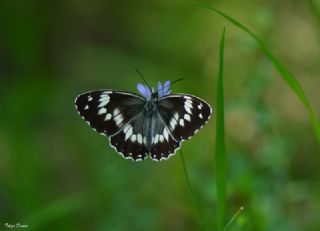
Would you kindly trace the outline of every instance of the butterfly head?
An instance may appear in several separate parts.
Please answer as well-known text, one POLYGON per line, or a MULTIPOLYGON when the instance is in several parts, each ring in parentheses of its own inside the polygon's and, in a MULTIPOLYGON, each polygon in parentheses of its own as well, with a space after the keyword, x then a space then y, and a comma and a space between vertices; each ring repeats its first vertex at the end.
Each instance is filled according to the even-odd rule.
POLYGON ((165 96, 170 94, 170 90, 169 88, 170 84, 170 80, 167 80, 162 86, 161 82, 158 82, 158 89, 155 93, 153 86, 151 90, 148 86, 147 86, 140 83, 137 86, 138 91, 139 91, 146 100, 154 99, 154 100, 165 96))

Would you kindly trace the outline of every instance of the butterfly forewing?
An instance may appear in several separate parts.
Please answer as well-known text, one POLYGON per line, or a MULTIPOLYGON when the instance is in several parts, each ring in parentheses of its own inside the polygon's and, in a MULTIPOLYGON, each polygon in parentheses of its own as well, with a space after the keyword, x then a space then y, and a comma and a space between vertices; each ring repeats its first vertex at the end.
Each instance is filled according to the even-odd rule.
POLYGON ((98 132, 105 134, 109 136, 113 135, 120 131, 124 126, 127 123, 136 115, 143 110, 145 99, 141 96, 130 93, 118 91, 106 90, 102 90, 98 91, 94 91, 85 93, 78 96, 75 101, 76 107, 78 111, 82 118, 88 122, 90 126, 98 132))
POLYGON ((185 94, 174 94, 163 97, 157 103, 159 113, 165 122, 168 129, 176 141, 180 141, 185 140, 189 138, 195 134, 198 130, 202 128, 211 116, 211 107, 204 101, 194 96, 185 94))

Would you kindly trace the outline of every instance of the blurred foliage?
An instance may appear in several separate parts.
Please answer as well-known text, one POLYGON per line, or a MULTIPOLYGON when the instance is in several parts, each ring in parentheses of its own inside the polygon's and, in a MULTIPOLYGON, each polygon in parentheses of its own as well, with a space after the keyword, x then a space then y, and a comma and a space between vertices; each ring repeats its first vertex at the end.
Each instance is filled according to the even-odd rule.
MULTIPOLYGON (((136 83, 142 81, 132 68, 138 67, 154 86, 158 80, 187 78, 173 87, 173 92, 185 92, 199 96, 215 107, 219 39, 222 28, 226 26, 224 87, 225 101, 226 144, 228 155, 228 189, 227 216, 228 220, 243 205, 244 209, 228 230, 281 231, 320 230, 320 176, 319 172, 320 152, 305 109, 293 92, 278 75, 255 42, 249 37, 223 19, 187 1, 178 0, 168 1, 98 1, 83 2, 74 0, 54 1, 17 1, 1 0, 0 5, 0 187, 0 229, 6 229, 4 224, 26 223, 30 230, 199 230, 196 214, 190 202, 179 155, 158 163, 148 160, 136 163, 123 159, 110 148, 105 137, 95 133, 78 116, 73 104, 75 96, 85 91, 106 88, 136 91, 136 83)), ((320 61, 320 30, 317 18, 320 0, 304 1, 251 0, 237 1, 212 1, 208 2, 241 21, 262 38, 279 58, 297 77, 319 116, 320 61)), ((214 156, 215 124, 213 119, 192 139, 182 144, 194 193, 210 230, 216 227, 216 206, 214 156)))

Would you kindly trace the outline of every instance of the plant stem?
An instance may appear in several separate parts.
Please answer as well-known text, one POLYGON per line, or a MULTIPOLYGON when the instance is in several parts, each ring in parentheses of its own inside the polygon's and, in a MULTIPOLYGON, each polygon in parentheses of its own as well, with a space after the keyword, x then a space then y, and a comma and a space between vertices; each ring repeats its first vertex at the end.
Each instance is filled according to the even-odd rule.
POLYGON ((216 178, 217 200, 217 227, 218 231, 222 231, 224 227, 226 207, 226 195, 227 187, 226 180, 227 171, 226 154, 225 141, 224 118, 224 104, 223 81, 224 55, 224 47, 225 31, 224 27, 221 37, 219 53, 219 70, 217 86, 217 103, 216 108, 217 106, 216 112, 217 110, 216 119, 216 139, 215 160, 216 178))
POLYGON ((207 230, 205 225, 204 223, 204 219, 203 217, 200 209, 196 202, 196 201, 192 188, 189 177, 185 162, 184 155, 181 147, 180 152, 180 154, 183 170, 187 186, 188 193, 191 201, 192 205, 194 208, 197 214, 198 220, 198 222, 202 230, 206 231, 207 230))

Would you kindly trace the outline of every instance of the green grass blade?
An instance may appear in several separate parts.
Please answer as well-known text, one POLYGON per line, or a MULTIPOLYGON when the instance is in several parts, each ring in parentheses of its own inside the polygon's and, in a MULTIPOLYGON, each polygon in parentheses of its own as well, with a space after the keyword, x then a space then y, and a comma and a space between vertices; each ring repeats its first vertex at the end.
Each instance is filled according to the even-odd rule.
POLYGON ((215 160, 216 178, 217 200, 217 225, 218 231, 222 231, 224 227, 225 220, 226 202, 226 193, 227 189, 226 180, 227 176, 226 175, 227 168, 226 157, 225 138, 224 121, 224 102, 223 83, 224 53, 224 49, 225 27, 222 33, 220 45, 219 60, 219 70, 217 86, 217 96, 216 113, 217 111, 216 118, 216 141, 215 160))
POLYGON ((242 205, 237 212, 233 215, 225 227, 223 231, 227 231, 228 229, 235 220, 244 209, 244 208, 242 205))
POLYGON ((196 3, 218 14, 230 22, 237 27, 241 29, 250 35, 259 45, 262 50, 273 65, 277 69, 281 76, 287 83, 301 101, 308 111, 310 120, 316 134, 317 141, 320 145, 320 124, 318 118, 304 92, 304 91, 299 83, 296 79, 294 75, 276 58, 262 41, 259 37, 238 21, 222 12, 214 8, 209 5, 202 3, 196 3))
POLYGON ((320 10, 318 5, 317 7, 317 4, 313 1, 315 0, 308 0, 308 1, 310 8, 316 19, 319 27, 320 27, 320 10))
POLYGON ((187 186, 188 192, 192 205, 197 213, 199 226, 200 226, 202 230, 206 231, 207 230, 204 222, 204 218, 203 217, 200 209, 196 202, 196 201, 192 188, 189 177, 188 172, 187 170, 185 161, 183 152, 181 147, 180 152, 180 154, 183 170, 187 186))

